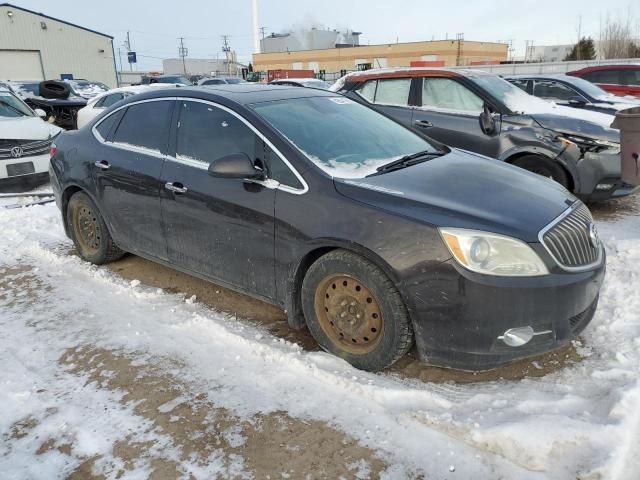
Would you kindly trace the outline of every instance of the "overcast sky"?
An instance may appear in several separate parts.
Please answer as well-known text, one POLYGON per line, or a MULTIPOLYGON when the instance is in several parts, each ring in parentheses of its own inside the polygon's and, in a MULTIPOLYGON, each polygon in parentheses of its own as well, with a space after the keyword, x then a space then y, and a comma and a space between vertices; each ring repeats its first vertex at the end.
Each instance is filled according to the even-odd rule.
MULTIPOLYGON (((512 39, 516 54, 524 54, 525 40, 533 40, 536 45, 576 42, 580 22, 582 34, 598 37, 600 21, 608 15, 626 18, 629 13, 637 20, 640 15, 640 4, 626 0, 539 0, 531 1, 495 0, 481 2, 474 0, 427 1, 423 0, 259 0, 259 25, 265 27, 267 34, 313 24, 335 28, 347 28, 363 32, 360 43, 367 44, 454 38, 457 33, 464 33, 465 40, 504 41, 512 39)), ((130 29, 132 49, 138 52, 139 69, 161 69, 161 58, 177 57, 179 37, 185 37, 185 45, 189 50, 189 57, 201 58, 221 56, 222 35, 229 35, 229 43, 237 52, 240 61, 248 61, 252 52, 251 29, 251 0, 99 0, 13 0, 20 6, 112 35, 117 56, 126 36, 126 31, 130 29)))

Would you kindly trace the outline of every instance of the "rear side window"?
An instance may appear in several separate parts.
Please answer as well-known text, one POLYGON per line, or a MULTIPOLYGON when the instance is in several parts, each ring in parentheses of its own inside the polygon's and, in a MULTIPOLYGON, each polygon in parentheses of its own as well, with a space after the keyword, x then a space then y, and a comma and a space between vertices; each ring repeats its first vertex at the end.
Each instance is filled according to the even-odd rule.
POLYGON ((254 161, 256 157, 256 143, 258 139, 254 132, 235 116, 212 105, 198 102, 182 101, 180 105, 180 115, 176 151, 178 158, 193 160, 209 163, 219 158, 236 153, 245 153, 254 161))
POLYGON ((509 79, 508 81, 522 90, 528 93, 529 93, 528 88, 529 80, 525 79, 509 79))
POLYGON ((124 108, 110 115, 105 119, 99 123, 96 129, 102 138, 106 140, 109 139, 109 135, 113 130, 114 127, 117 126, 124 113, 124 108))
POLYGON ((173 105, 173 101, 167 100, 161 101, 154 101, 131 105, 126 110, 126 112, 115 133, 113 142, 143 148, 156 152, 162 152, 166 151, 169 134, 170 119, 173 105))
POLYGON ((461 84, 449 78, 424 78, 422 92, 422 107, 456 112, 471 113, 475 114, 481 112, 483 108, 483 100, 470 90, 461 84))
POLYGON ((585 73, 582 77, 594 83, 609 84, 620 84, 620 79, 619 70, 599 70, 585 73))
POLYGON ((411 83, 411 79, 407 78, 401 79, 383 79, 368 81, 357 91, 361 96, 372 103, 389 105, 408 106, 411 83))

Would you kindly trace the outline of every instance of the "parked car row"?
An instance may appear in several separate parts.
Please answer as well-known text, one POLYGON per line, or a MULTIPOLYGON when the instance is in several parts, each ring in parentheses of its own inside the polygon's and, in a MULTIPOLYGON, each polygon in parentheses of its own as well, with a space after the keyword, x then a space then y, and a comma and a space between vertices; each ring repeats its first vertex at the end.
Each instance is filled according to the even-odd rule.
POLYGON ((100 265, 130 252, 284 307, 292 328, 307 327, 324 349, 365 370, 381 370, 403 356, 415 341, 420 358, 432 364, 469 369, 484 369, 559 347, 577 336, 594 316, 605 269, 605 253, 588 209, 561 182, 590 197, 595 191, 583 186, 603 179, 580 164, 605 164, 607 151, 615 158, 617 136, 604 127, 550 112, 534 113, 538 100, 498 77, 443 71, 391 70, 350 75, 336 86, 345 95, 320 89, 255 84, 149 90, 126 98, 103 111, 79 130, 61 133, 52 149, 51 181, 65 229, 83 259, 100 265), (526 157, 549 174, 541 176, 509 164, 516 151, 520 160, 526 157), (475 150, 503 158, 495 160, 469 150, 475 150))

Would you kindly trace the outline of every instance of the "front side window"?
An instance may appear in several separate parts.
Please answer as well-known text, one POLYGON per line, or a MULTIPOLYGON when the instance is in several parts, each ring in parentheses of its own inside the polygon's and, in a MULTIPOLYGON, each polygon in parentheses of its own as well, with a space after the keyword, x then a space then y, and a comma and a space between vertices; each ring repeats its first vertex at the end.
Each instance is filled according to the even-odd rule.
POLYGON ((525 79, 511 79, 508 81, 522 90, 528 93, 528 88, 529 80, 525 79))
POLYGON ((235 116, 221 109, 206 103, 186 101, 181 101, 180 106, 180 114, 176 149, 177 157, 182 160, 203 162, 208 164, 215 160, 231 154, 243 153, 253 160, 256 160, 256 147, 257 137, 254 132, 235 116))
POLYGON ((307 97, 258 103, 251 105, 255 112, 278 131, 312 162, 329 175, 344 178, 361 178, 376 171, 376 168, 406 155, 426 151, 436 153, 437 149, 425 139, 383 115, 365 106, 344 97, 320 96, 307 97))
POLYGON ((627 85, 636 86, 640 85, 640 70, 630 69, 625 69, 621 71, 621 85, 627 85))
POLYGON ((208 80, 202 83, 202 85, 216 85, 223 84, 224 82, 220 80, 215 79, 213 80, 208 80))
POLYGON ((102 98, 95 103, 95 108, 107 108, 116 103, 124 98, 124 93, 115 93, 113 94, 107 95, 102 98))
POLYGON ((113 142, 125 145, 143 148, 155 153, 166 152, 169 135, 170 120, 174 101, 164 100, 162 101, 153 101, 130 105, 127 109, 114 135, 113 142))
POLYGON ((447 78, 424 78, 422 90, 422 108, 469 113, 477 114, 483 110, 483 100, 467 88, 454 80, 447 78))
POLYGON ((567 101, 573 97, 580 96, 577 92, 561 83, 555 81, 541 80, 536 80, 534 86, 534 96, 555 101, 567 101))

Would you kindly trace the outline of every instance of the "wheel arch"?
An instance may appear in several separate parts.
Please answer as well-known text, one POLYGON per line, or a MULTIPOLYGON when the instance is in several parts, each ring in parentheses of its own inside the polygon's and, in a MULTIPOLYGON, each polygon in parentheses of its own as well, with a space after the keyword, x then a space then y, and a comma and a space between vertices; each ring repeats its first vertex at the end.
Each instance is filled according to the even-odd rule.
POLYGON ((573 192, 577 185, 573 169, 569 168, 566 162, 564 162, 560 156, 551 154, 548 152, 537 150, 538 151, 524 150, 520 150, 516 152, 510 153, 509 156, 503 159, 504 162, 513 165, 517 160, 526 156, 536 156, 544 158, 557 163, 565 172, 569 181, 568 189, 573 192))
MULTIPOLYGON (((322 256, 334 250, 345 250, 361 256, 371 262, 383 271, 396 286, 399 282, 397 275, 384 259, 369 249, 361 245, 356 243, 338 239, 326 239, 311 246, 296 264, 288 278, 285 305, 288 323, 292 328, 299 329, 306 327, 306 324, 302 310, 302 301, 301 297, 302 285, 303 280, 310 266, 322 256)), ((402 293, 401 289, 399 289, 401 295, 406 303, 406 299, 402 293)))
POLYGON ((72 238, 71 233, 68 228, 67 221, 66 222, 68 203, 72 196, 79 192, 81 192, 85 194, 91 199, 98 209, 99 212, 105 221, 106 222, 105 218, 101 211, 99 206, 92 194, 85 188, 76 184, 70 184, 62 191, 60 208, 63 221, 63 225, 66 233, 69 238, 72 238))

